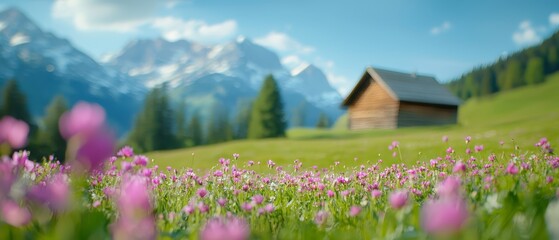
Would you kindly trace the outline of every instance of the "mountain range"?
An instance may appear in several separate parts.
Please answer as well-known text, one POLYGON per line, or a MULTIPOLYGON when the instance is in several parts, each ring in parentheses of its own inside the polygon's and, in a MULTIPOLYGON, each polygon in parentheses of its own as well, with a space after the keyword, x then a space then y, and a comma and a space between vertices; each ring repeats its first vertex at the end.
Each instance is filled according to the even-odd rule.
POLYGON ((304 125, 309 126, 315 124, 320 114, 324 113, 333 121, 343 113, 339 107, 342 97, 329 83, 324 73, 317 67, 311 64, 304 64, 291 71, 282 65, 276 53, 242 36, 233 41, 214 45, 206 45, 185 40, 171 42, 161 38, 135 40, 128 43, 122 50, 99 62, 74 47, 69 41, 42 30, 19 10, 11 8, 0 13, 0 84, 11 78, 16 79, 27 96, 31 111, 34 116, 41 116, 46 106, 55 95, 62 95, 72 104, 81 100, 96 102, 105 107, 110 123, 122 134, 129 130, 147 92, 152 88, 164 84, 168 87, 172 102, 176 104, 182 103, 186 104, 188 114, 200 114, 203 118, 211 115, 211 109, 217 105, 222 109, 228 109, 230 116, 234 115, 239 106, 255 98, 266 75, 273 74, 280 87, 287 120, 290 121, 294 112, 304 106, 304 125))

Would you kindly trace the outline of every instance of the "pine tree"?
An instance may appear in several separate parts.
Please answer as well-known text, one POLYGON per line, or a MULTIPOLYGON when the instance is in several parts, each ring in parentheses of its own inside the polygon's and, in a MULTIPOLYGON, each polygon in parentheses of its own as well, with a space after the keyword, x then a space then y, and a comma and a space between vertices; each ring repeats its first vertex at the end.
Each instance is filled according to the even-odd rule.
POLYGON ((292 119, 291 125, 294 127, 303 127, 305 126, 306 114, 306 105, 304 101, 303 101, 293 110, 292 119))
POLYGON ((524 81, 523 80, 523 76, 520 62, 517 60, 511 60, 508 64, 506 70, 506 81, 504 86, 504 90, 507 90, 515 88, 523 85, 524 81))
POLYGON ((318 121, 316 125, 316 128, 328 128, 330 123, 328 117, 323 113, 321 113, 319 117, 318 121))
POLYGON ((66 101, 63 96, 56 96, 47 107, 45 116, 43 119, 43 128, 39 133, 39 139, 40 145, 44 146, 44 150, 45 152, 42 156, 53 154, 56 158, 62 162, 64 161, 65 154, 66 148, 66 143, 65 139, 61 135, 59 129, 59 120, 63 113, 67 111, 68 107, 66 101))
POLYGON ((250 119, 252 107, 252 102, 248 101, 239 101, 237 105, 237 114, 235 117, 234 123, 233 134, 234 139, 243 139, 247 138, 248 134, 248 130, 250 122, 250 119))
POLYGON ((557 47, 553 46, 552 46, 548 49, 547 58, 547 68, 546 72, 548 73, 552 73, 558 70, 559 70, 559 59, 557 47))
POLYGON ((143 110, 138 115, 127 142, 140 152, 144 152, 156 150, 169 149, 176 147, 176 138, 173 132, 174 127, 174 115, 165 93, 166 89, 164 87, 160 88, 154 88, 146 97, 143 110))
POLYGON ((495 92, 495 80, 491 70, 492 69, 486 68, 482 70, 480 95, 483 96, 489 95, 495 92))
POLYGON ((526 70, 525 75, 526 84, 531 85, 542 83, 544 80, 544 70, 543 61, 538 57, 534 57, 529 60, 526 70))
POLYGON ((252 110, 248 136, 254 139, 261 138, 284 137, 285 133, 286 123, 284 118, 283 105, 277 84, 272 75, 268 75, 265 80, 259 94, 254 103, 252 110))
POLYGON ((16 80, 8 80, 4 86, 3 93, 2 106, 0 110, 1 116, 10 116, 17 119, 21 120, 27 123, 30 127, 30 136, 34 136, 37 127, 33 121, 28 109, 26 96, 24 94, 19 88, 16 80))
POLYGON ((232 139, 233 137, 232 129, 230 124, 227 110, 219 104, 215 104, 212 108, 210 118, 207 125, 208 129, 207 131, 208 135, 208 143, 216 143, 228 141, 232 139))
POLYGON ((181 102, 178 107, 178 108, 176 112, 176 133, 177 147, 184 147, 186 144, 187 138, 188 132, 187 134, 186 110, 186 106, 184 102, 181 102))
POLYGON ((194 114, 190 121, 188 128, 188 137, 191 143, 190 146, 195 146, 202 145, 203 143, 204 136, 203 135, 202 128, 198 114, 194 114))

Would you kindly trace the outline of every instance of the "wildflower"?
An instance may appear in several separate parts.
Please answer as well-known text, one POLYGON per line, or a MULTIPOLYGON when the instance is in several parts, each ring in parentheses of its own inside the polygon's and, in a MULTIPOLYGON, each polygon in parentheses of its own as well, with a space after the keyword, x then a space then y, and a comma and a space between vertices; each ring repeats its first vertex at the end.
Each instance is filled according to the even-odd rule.
POLYGON ((69 201, 69 195, 70 191, 68 182, 67 182, 62 174, 58 174, 53 176, 51 180, 44 184, 40 184, 36 185, 29 189, 27 193, 27 197, 32 200, 38 203, 49 207, 52 211, 57 212, 63 211, 67 208, 69 201))
POLYGON ((459 179, 456 177, 451 176, 449 177, 448 177, 438 185, 436 190, 438 195, 442 197, 457 196, 459 193, 461 184, 459 179))
POLYGON ((454 149, 452 147, 448 147, 446 151, 448 154, 454 153, 454 149))
POLYGON ((474 148, 475 152, 479 152, 483 151, 484 147, 483 145, 476 145, 474 148))
POLYGON ((76 154, 76 158, 80 164, 80 167, 82 167, 90 172, 97 170, 100 170, 103 166, 105 161, 111 157, 114 151, 114 148, 116 141, 114 137, 111 133, 102 130, 94 133, 88 137, 78 149, 76 154))
POLYGON ((197 193, 200 198, 204 198, 207 194, 208 192, 205 188, 201 188, 197 190, 197 193))
POLYGON ((21 121, 9 116, 5 116, 0 121, 0 144, 7 142, 12 148, 17 149, 21 148, 26 145, 27 138, 29 131, 29 126, 23 121, 21 121))
POLYGON ((371 196, 374 198, 379 198, 382 194, 383 193, 379 190, 375 189, 371 191, 371 196))
POLYGON ((6 200, 8 201, 1 202, 1 219, 12 226, 19 227, 26 225, 31 221, 31 214, 29 210, 25 207, 21 207, 16 203, 10 200, 6 200))
POLYGON ((143 167, 147 166, 148 160, 148 158, 146 156, 142 155, 138 155, 134 157, 133 161, 134 165, 139 166, 145 166, 143 167))
POLYGON ((326 211, 322 210, 319 210, 315 216, 315 220, 314 218, 316 224, 319 225, 324 225, 327 221, 328 217, 328 213, 326 211))
POLYGON ((327 196, 331 198, 335 196, 335 192, 331 190, 328 190, 327 192, 327 196))
POLYGON ((252 204, 251 204, 247 202, 243 203, 241 207, 242 207, 242 209, 248 212, 250 212, 251 211, 253 207, 252 204))
POLYGON ((464 226, 469 214, 466 203, 461 199, 457 197, 453 197, 449 198, 446 198, 433 201, 433 200, 427 202, 423 207, 421 212, 422 226, 426 232, 435 235, 445 235, 454 233, 460 230, 464 226))
POLYGON ((185 205, 187 206, 183 207, 182 211, 189 215, 194 213, 195 211, 195 207, 189 204, 190 205, 185 205))
POLYGON ((200 240, 220 240, 224 239, 237 240, 245 240, 249 239, 250 231, 249 226, 245 220, 231 216, 226 218, 222 217, 216 217, 209 220, 204 226, 200 234, 200 240))
POLYGON ((460 161, 456 163, 453 169, 453 172, 462 172, 466 171, 466 165, 462 162, 460 161))
POLYGON ((252 197, 252 201, 253 200, 256 205, 257 203, 257 205, 262 203, 264 199, 265 198, 261 195, 256 195, 252 197))
POLYGON ((392 193, 391 194, 389 197, 389 201, 392 207, 396 209, 400 209, 404 207, 407 203, 408 199, 408 194, 406 191, 400 190, 401 191, 396 191, 392 193))
POLYGON ((442 141, 446 143, 446 141, 447 143, 449 139, 448 136, 446 136, 446 135, 442 137, 442 141))
POLYGON ((219 198, 217 201, 217 202, 221 207, 225 206, 226 202, 227 204, 227 199, 223 198, 219 198))
POLYGON ((83 102, 79 102, 68 112, 64 113, 61 117, 59 123, 60 133, 66 140, 78 134, 83 135, 88 135, 92 134, 96 132, 103 127, 105 119, 105 112, 102 107, 96 104, 91 104, 83 102))
POLYGON ((220 177, 224 176, 223 175, 223 171, 219 170, 216 170, 213 174, 213 176, 220 177))
POLYGON ((238 159, 240 155, 237 153, 233 153, 233 157, 236 161, 238 159))
POLYGON ((465 140, 466 144, 470 143, 472 138, 470 137, 472 136, 469 136, 465 137, 465 140))
POLYGON ((506 167, 506 171, 508 174, 515 175, 519 172, 518 168, 516 167, 514 163, 508 163, 510 164, 506 167))
POLYGON ((270 203, 268 204, 264 207, 264 211, 268 213, 269 213, 273 212, 275 208, 273 204, 270 203))
POLYGON ((133 148, 129 146, 125 146, 117 152, 117 156, 126 158, 134 155, 133 148))
POLYGON ((198 208, 201 213, 207 213, 209 210, 209 206, 202 202, 201 201, 198 205, 198 208))
POLYGON ((111 227, 114 239, 156 239, 156 232, 155 219, 152 215, 152 207, 149 192, 144 180, 142 178, 134 176, 135 177, 129 177, 124 179, 121 185, 121 192, 117 199, 117 204, 119 212, 119 216, 116 223, 111 227))
POLYGON ((349 213, 350 216, 353 217, 358 216, 362 209, 358 206, 355 206, 355 205, 351 207, 349 213))

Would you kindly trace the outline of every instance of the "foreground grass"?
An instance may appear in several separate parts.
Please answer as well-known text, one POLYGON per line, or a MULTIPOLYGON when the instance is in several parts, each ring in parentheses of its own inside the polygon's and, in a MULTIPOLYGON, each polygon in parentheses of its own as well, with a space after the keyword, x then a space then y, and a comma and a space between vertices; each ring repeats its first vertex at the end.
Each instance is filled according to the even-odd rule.
MULTIPOLYGON (((239 153, 243 161, 265 162, 270 159, 281 165, 289 166, 297 159, 304 163, 304 167, 327 167, 336 162, 349 167, 381 159, 389 163, 402 162, 411 163, 428 160, 442 154, 441 150, 433 147, 440 143, 443 136, 449 136, 449 145, 456 145, 463 142, 465 136, 471 136, 476 142, 490 149, 502 148, 505 150, 513 148, 517 145, 526 146, 545 136, 552 142, 559 142, 559 110, 556 105, 559 101, 559 95, 556 91, 559 87, 559 73, 549 77, 545 84, 526 87, 488 97, 470 100, 461 106, 459 114, 459 125, 451 126, 406 128, 393 130, 378 130, 358 131, 336 130, 296 129, 289 130, 287 139, 243 140, 213 145, 167 151, 151 152, 146 155, 156 160, 155 164, 162 166, 183 167, 191 167, 202 170, 211 168, 220 157, 231 158, 233 153, 239 153), (393 152, 386 147, 394 140, 400 141, 401 156, 393 157, 393 152), (501 147, 500 141, 505 142, 501 147)), ((465 146, 455 150, 463 152, 467 150, 465 146)))

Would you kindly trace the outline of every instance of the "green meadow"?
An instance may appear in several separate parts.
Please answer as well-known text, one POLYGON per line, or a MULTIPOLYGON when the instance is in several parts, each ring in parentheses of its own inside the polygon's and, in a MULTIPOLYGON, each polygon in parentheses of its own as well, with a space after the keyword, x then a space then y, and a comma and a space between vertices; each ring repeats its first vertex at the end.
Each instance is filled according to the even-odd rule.
MULTIPOLYGON (((232 158, 233 153, 240 153, 240 163, 245 164, 250 160, 262 164, 255 169, 262 171, 267 171, 266 161, 271 160, 278 165, 289 167, 297 159, 303 163, 303 169, 315 166, 319 168, 329 167, 339 161, 341 166, 351 167, 382 160, 386 164, 403 162, 409 164, 419 161, 428 161, 439 156, 444 156, 446 148, 451 146, 457 151, 463 153, 468 147, 473 151, 474 145, 483 145, 487 149, 498 154, 502 148, 510 150, 516 146, 531 146, 541 138, 546 137, 553 143, 559 142, 559 74, 549 75, 546 82, 539 85, 520 88, 486 97, 470 99, 462 104, 459 110, 459 124, 450 126, 426 127, 416 127, 388 130, 349 131, 343 128, 344 122, 339 122, 331 129, 322 130, 316 129, 289 129, 286 138, 274 139, 242 140, 213 145, 165 151, 150 152, 145 155, 154 160, 151 162, 162 167, 170 166, 176 168, 188 167, 203 171, 214 167, 220 158, 232 158), (394 140, 401 144, 397 156, 393 158, 393 152, 387 148, 394 140), (466 136, 472 136, 472 141, 468 146, 464 140, 466 136), (442 143, 442 136, 448 136, 449 142, 442 143)), ((519 148, 517 151, 531 150, 519 148)))

